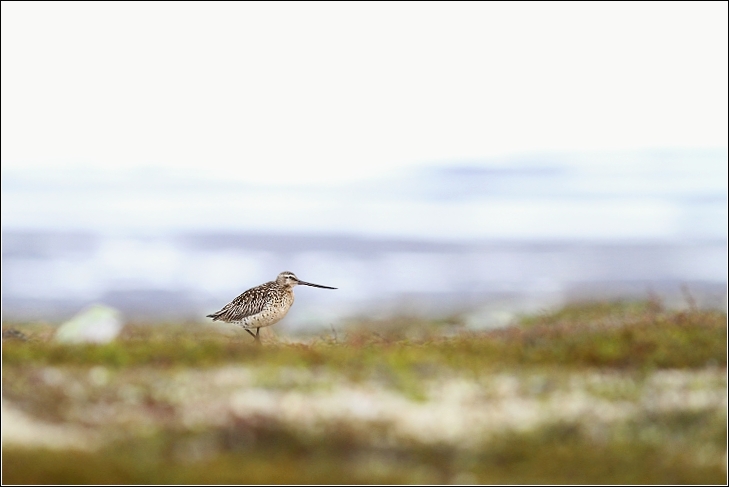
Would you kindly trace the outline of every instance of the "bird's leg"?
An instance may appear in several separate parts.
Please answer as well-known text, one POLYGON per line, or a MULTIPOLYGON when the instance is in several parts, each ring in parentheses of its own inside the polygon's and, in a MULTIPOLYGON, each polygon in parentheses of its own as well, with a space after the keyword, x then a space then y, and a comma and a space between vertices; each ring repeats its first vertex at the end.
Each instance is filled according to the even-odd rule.
POLYGON ((261 343, 259 335, 260 329, 260 327, 258 327, 256 333, 254 337, 256 342, 259 344, 261 343))
POLYGON ((250 335, 254 337, 254 340, 257 336, 258 335, 254 335, 250 329, 245 328, 245 331, 249 333, 250 335))

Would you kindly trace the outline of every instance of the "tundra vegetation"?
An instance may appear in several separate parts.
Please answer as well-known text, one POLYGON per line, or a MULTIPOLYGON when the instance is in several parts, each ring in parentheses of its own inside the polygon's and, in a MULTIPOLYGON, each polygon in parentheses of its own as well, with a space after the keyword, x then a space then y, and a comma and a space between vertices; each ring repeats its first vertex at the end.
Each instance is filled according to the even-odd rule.
POLYGON ((438 321, 403 317, 382 321, 355 320, 322 335, 295 339, 268 335, 258 347, 245 332, 231 336, 199 324, 128 324, 116 341, 101 345, 68 345, 52 341, 55 326, 43 323, 3 323, 3 483, 75 484, 380 483, 726 484, 727 477, 727 317, 723 311, 697 309, 669 310, 655 301, 575 303, 553 312, 521 317, 506 328, 474 331, 458 316, 438 321))

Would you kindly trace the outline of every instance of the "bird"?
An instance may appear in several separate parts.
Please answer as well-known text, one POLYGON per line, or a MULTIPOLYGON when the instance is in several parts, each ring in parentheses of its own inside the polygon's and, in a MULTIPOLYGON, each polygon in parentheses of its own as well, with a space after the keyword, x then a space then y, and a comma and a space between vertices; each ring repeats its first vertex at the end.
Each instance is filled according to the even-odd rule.
POLYGON ((206 316, 214 321, 222 321, 240 326, 252 336, 255 342, 260 344, 260 328, 270 326, 284 318, 294 302, 294 294, 293 289, 297 284, 326 289, 338 289, 333 287, 310 283, 297 278, 293 272, 285 271, 278 274, 276 279, 247 290, 234 299, 218 311, 206 316), (251 332, 254 327, 257 333, 251 332))

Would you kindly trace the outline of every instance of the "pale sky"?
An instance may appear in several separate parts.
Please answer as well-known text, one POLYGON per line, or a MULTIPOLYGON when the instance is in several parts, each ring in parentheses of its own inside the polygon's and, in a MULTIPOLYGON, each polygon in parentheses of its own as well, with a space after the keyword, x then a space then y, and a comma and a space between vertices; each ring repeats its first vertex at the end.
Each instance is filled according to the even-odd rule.
POLYGON ((336 183, 415 164, 448 163, 527 153, 678 148, 727 148, 727 58, 727 3, 407 3, 346 4, 216 3, 62 3, 2 2, 2 165, 3 169, 89 167, 116 170, 143 166, 172 167, 251 182, 336 183))

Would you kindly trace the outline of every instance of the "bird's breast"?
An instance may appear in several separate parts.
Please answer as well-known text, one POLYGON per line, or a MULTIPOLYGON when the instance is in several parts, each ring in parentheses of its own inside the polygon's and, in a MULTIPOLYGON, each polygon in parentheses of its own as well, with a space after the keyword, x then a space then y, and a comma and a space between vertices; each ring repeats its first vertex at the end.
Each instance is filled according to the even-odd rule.
POLYGON ((273 295, 268 299, 266 304, 261 311, 253 315, 247 317, 239 321, 238 324, 246 328, 264 327, 272 325, 283 319, 291 307, 294 301, 294 295, 292 290, 288 290, 282 293, 273 295))

